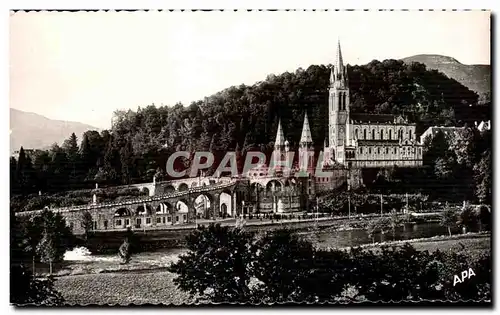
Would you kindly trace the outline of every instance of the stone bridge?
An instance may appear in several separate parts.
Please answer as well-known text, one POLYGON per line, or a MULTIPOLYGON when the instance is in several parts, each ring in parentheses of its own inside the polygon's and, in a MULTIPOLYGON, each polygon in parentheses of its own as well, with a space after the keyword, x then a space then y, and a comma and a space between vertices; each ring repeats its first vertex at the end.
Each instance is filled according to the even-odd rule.
POLYGON ((148 183, 132 184, 124 187, 134 187, 138 188, 142 192, 144 192, 151 196, 159 195, 179 191, 186 191, 191 188, 214 185, 214 184, 229 183, 235 181, 230 178, 226 178, 222 177, 221 178, 207 177, 198 177, 194 178, 186 178, 175 180, 155 182, 157 181, 153 180, 153 182, 148 183))
MULTIPOLYGON (((80 234, 84 232, 82 225, 82 214, 87 211, 91 214, 93 221, 93 231, 124 229, 128 227, 141 228, 157 228, 170 225, 194 223, 197 218, 213 219, 221 217, 238 215, 241 211, 241 206, 249 190, 249 182, 244 180, 223 181, 209 185, 194 186, 194 183, 199 184, 202 180, 196 181, 194 179, 189 182, 195 187, 182 190, 183 184, 187 185, 186 181, 172 184, 171 181, 167 184, 177 187, 176 191, 136 199, 117 202, 99 203, 63 208, 49 209, 60 214, 65 218, 68 225, 75 234, 80 234), (195 209, 195 200, 202 195, 209 201, 202 214, 195 209), (220 197, 225 194, 227 198, 223 201, 220 197)), ((38 210, 17 213, 18 216, 33 216, 44 210, 38 210)), ((161 183, 155 183, 155 187, 161 187, 161 183)))

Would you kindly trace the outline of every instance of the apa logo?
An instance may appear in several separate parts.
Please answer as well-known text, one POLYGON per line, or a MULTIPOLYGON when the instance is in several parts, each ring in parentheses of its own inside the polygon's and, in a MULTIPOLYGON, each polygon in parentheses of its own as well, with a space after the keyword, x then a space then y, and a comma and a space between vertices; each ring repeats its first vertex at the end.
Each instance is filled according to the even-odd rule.
POLYGON ((454 277, 454 281, 453 286, 454 286, 458 283, 462 283, 466 278, 469 279, 473 276, 475 276, 475 274, 471 267, 467 270, 465 270, 461 272, 461 281, 457 274, 454 277))

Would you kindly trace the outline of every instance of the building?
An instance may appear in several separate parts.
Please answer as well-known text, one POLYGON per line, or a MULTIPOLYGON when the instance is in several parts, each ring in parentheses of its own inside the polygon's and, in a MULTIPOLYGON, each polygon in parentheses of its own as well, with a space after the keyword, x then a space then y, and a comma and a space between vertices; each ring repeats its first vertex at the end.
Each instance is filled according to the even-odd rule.
MULTIPOLYGON (((352 113, 350 109, 350 91, 348 81, 347 67, 343 63, 341 49, 339 41, 335 63, 331 70, 330 76, 328 110, 328 134, 324 143, 322 167, 332 170, 333 176, 308 176, 308 192, 311 196, 320 191, 333 189, 350 179, 353 184, 361 180, 360 170, 364 168, 411 167, 422 167, 423 145, 416 133, 416 124, 408 121, 407 117, 400 115, 388 115, 357 113, 352 113)), ((314 146, 307 114, 305 113, 302 131, 298 151, 299 156, 298 171, 308 171, 312 175, 316 166, 314 159, 314 146)), ((290 149, 283 133, 280 120, 278 127, 273 156, 273 164, 277 164, 285 158, 290 149)))
POLYGON ((435 126, 431 126, 433 127, 429 127, 424 133, 423 132, 420 138, 423 145, 428 138, 432 139, 437 133, 441 132, 447 137, 451 137, 454 135, 461 133, 464 129, 464 127, 453 127, 435 126))
POLYGON ((327 140, 324 149, 326 157, 324 163, 326 165, 338 163, 351 168, 371 168, 396 166, 403 167, 417 167, 422 165, 422 145, 415 134, 416 124, 409 122, 407 118, 402 115, 382 115, 359 113, 350 113, 350 93, 348 82, 347 67, 344 66, 339 41, 335 63, 330 74, 329 98, 328 111, 329 115, 327 140))
POLYGON ((489 120, 487 121, 481 121, 478 126, 477 121, 476 124, 476 128, 481 132, 488 130, 491 130, 491 121, 489 120))
MULTIPOLYGON (((23 149, 25 153, 26 157, 27 156, 33 157, 36 151, 35 149, 23 149)), ((19 158, 20 150, 15 150, 11 155, 11 157, 13 157, 17 160, 19 158)))

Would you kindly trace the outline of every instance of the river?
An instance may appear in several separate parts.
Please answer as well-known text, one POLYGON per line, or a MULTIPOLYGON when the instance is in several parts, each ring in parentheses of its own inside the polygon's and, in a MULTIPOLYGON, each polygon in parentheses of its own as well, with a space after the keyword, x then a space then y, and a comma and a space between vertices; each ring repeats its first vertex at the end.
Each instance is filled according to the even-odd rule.
MULTIPOLYGON (((65 254, 65 261, 55 273, 57 275, 68 275, 135 270, 154 269, 167 267, 171 262, 176 260, 178 256, 186 251, 185 249, 161 249, 156 251, 142 252, 133 255, 131 261, 126 265, 120 264, 120 260, 116 254, 98 255, 93 255, 84 248, 78 248, 65 254)), ((373 241, 368 235, 366 231, 358 229, 354 230, 335 230, 335 228, 327 228, 322 230, 299 232, 300 236, 312 242, 317 246, 321 248, 338 248, 362 245, 377 242, 382 242, 394 240, 402 240, 420 238, 425 238, 440 235, 448 235, 448 230, 437 223, 423 223, 419 224, 407 225, 397 229, 393 238, 392 232, 384 234, 378 233, 374 234, 373 241)), ((454 234, 458 234, 459 230, 453 230, 454 234)))

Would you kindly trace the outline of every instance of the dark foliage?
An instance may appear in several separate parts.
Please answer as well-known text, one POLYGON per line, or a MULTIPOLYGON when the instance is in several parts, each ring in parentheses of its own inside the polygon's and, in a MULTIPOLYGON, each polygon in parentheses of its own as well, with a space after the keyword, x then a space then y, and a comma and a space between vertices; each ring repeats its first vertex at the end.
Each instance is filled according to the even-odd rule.
POLYGON ((178 275, 174 281, 180 289, 193 295, 216 302, 245 302, 284 303, 292 301, 300 302, 379 301, 390 301, 434 299, 455 301, 469 299, 476 301, 485 301, 491 299, 491 256, 473 257, 460 252, 418 251, 408 244, 398 247, 383 247, 375 251, 358 248, 347 250, 325 250, 314 248, 311 243, 301 240, 289 230, 280 230, 257 236, 246 233, 239 229, 211 225, 207 228, 201 227, 189 237, 189 252, 181 257, 179 261, 173 264, 169 269, 178 275), (476 275, 454 287, 453 277, 472 267, 476 275))
POLYGON ((11 213, 10 240, 10 303, 17 305, 61 305, 64 301, 60 293, 55 290, 53 286, 53 279, 49 277, 45 279, 38 279, 33 276, 33 272, 29 267, 32 263, 33 242, 27 234, 26 226, 11 213))

